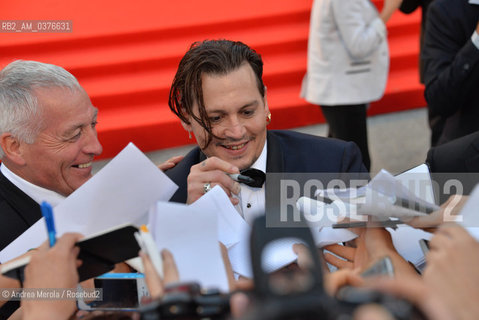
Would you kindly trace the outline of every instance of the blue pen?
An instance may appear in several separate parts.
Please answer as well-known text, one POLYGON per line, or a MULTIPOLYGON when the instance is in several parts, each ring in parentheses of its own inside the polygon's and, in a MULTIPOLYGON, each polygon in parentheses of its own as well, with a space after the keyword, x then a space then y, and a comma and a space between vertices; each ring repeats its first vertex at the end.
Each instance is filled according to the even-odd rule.
POLYGON ((50 247, 54 246, 56 242, 56 232, 54 223, 53 212, 51 205, 48 202, 44 201, 41 205, 41 210, 42 214, 45 219, 48 234, 50 247))

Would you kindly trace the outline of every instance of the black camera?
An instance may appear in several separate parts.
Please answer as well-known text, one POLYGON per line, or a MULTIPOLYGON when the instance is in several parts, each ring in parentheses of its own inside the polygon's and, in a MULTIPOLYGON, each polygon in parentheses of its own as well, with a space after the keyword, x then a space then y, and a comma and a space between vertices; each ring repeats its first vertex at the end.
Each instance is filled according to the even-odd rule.
POLYGON ((395 319, 426 319, 420 311, 408 302, 376 291, 351 287, 342 288, 340 300, 331 296, 324 290, 321 262, 312 235, 305 221, 301 219, 302 223, 295 228, 289 228, 267 227, 265 216, 257 218, 254 222, 250 245, 251 249, 254 280, 253 308, 242 320, 297 319, 352 319, 355 310, 362 305, 370 303, 378 304, 385 308, 395 319), (278 241, 291 238, 307 247, 309 255, 308 266, 304 268, 289 268, 280 272, 270 273, 265 271, 264 258, 269 246, 278 241))
MULTIPOLYGON (((355 310, 364 304, 373 303, 381 305, 396 319, 425 319, 421 312, 408 302, 376 291, 351 287, 341 288, 339 299, 331 296, 324 290, 321 262, 309 228, 304 220, 295 228, 266 227, 266 216, 261 216, 254 221, 250 242, 254 280, 254 291, 248 293, 251 300, 252 306, 241 320, 298 319, 302 320, 313 319, 322 319, 341 320, 352 319, 355 310), (265 257, 269 254, 274 254, 274 250, 269 251, 270 246, 285 239, 289 241, 292 239, 307 246, 309 254, 308 266, 304 268, 290 267, 271 273, 267 272, 266 261, 265 257)), ((216 290, 204 292, 197 283, 181 283, 166 288, 166 293, 163 298, 140 308, 141 320, 174 319, 227 319, 230 313, 229 302, 229 295, 223 294, 216 290)))
POLYGON ((177 319, 201 319, 205 318, 212 319, 226 319, 230 312, 229 303, 229 295, 220 293, 217 289, 206 290, 202 290, 198 283, 176 283, 165 287, 165 295, 159 300, 153 302, 141 308, 140 311, 142 320, 177 319))

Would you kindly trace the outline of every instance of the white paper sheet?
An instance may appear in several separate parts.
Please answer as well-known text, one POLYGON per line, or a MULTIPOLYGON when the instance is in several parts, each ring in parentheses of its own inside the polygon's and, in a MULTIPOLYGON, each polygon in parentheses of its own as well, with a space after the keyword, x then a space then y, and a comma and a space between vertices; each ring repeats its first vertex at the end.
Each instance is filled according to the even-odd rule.
MULTIPOLYGON (((253 276, 251 266, 250 239, 251 227, 239 214, 221 187, 217 186, 216 187, 189 206, 202 211, 208 211, 217 213, 218 219, 218 240, 224 244, 228 249, 228 253, 233 270, 237 274, 250 278, 253 276)), ((297 242, 290 239, 284 241, 275 243, 268 247, 268 251, 263 258, 266 272, 271 272, 279 269, 295 261, 297 257, 292 250, 292 245, 297 242)))
POLYGON ((305 218, 309 223, 311 227, 317 228, 330 227, 334 224, 339 222, 345 218, 351 216, 351 210, 357 211, 355 205, 340 200, 336 200, 329 204, 324 202, 306 197, 302 197, 298 199, 296 204, 299 211, 303 213, 305 218))
POLYGON ((451 217, 447 219, 451 221, 455 221, 465 228, 475 239, 479 241, 479 195, 479 186, 477 184, 469 196, 469 198, 462 209, 457 217, 451 217))
POLYGON ((429 175, 418 173, 418 166, 395 177, 385 170, 381 170, 368 185, 368 187, 376 191, 392 197, 398 197, 410 200, 434 209, 435 210, 439 210, 438 206, 434 204, 431 179, 429 175))
POLYGON ((149 229, 155 239, 159 250, 166 249, 172 252, 176 263, 181 281, 192 281, 199 282, 203 288, 216 288, 225 292, 229 291, 226 273, 219 246, 217 231, 217 212, 210 210, 204 210, 183 204, 163 202, 158 202, 155 206, 153 210, 150 210, 149 229))
POLYGON ((249 246, 251 227, 240 215, 233 205, 224 191, 221 187, 215 186, 212 190, 200 198, 189 206, 204 211, 217 212, 218 222, 218 240, 228 248, 228 254, 233 271, 236 273, 246 277, 252 277, 251 260, 249 246))
MULTIPOLYGON (((389 228, 388 230, 391 234, 394 246, 398 252, 402 257, 416 265, 417 267, 424 266, 425 257, 419 245, 419 240, 424 239, 429 240, 432 236, 432 234, 419 229, 416 229, 407 225, 399 225, 397 229, 395 230, 389 228)), ((423 164, 395 176, 396 179, 401 182, 403 186, 419 200, 419 202, 424 201, 430 206, 435 206, 436 210, 439 210, 438 206, 434 205, 434 196, 431 179, 427 165, 423 164)))
MULTIPOLYGON (((140 224, 147 222, 147 212, 149 207, 158 200, 169 200, 178 187, 153 163, 134 145, 130 143, 113 159, 93 177, 68 197, 64 201, 54 208, 54 214, 57 236, 61 236, 64 232, 79 232, 86 236, 126 223, 140 224)), ((42 218, 4 249, 0 253, 0 261, 4 262, 12 259, 39 245, 47 239, 47 234, 44 219, 42 218)))
MULTIPOLYGON (((306 214, 311 214, 320 210, 323 212, 330 210, 334 207, 343 207, 347 204, 338 204, 341 200, 354 205, 345 210, 341 210, 343 216, 351 217, 351 214, 359 214, 373 216, 383 219, 391 217, 396 218, 407 218, 417 216, 426 215, 412 209, 399 206, 394 204, 397 198, 402 198, 429 208, 435 210, 439 210, 438 206, 434 204, 434 198, 430 176, 427 166, 424 164, 413 168, 395 177, 385 170, 381 170, 367 185, 356 190, 351 189, 339 190, 317 190, 315 196, 323 197, 335 200, 331 205, 322 206, 309 204, 310 200, 304 200, 297 205, 302 207, 306 214)), ((327 221, 323 221, 324 227, 327 221)))
POLYGON ((226 194, 220 186, 216 186, 210 191, 201 197, 189 206, 202 211, 209 211, 217 213, 218 223, 218 240, 228 248, 233 246, 246 237, 249 237, 250 227, 240 215, 231 202, 226 194))
MULTIPOLYGON (((374 216, 380 218, 398 217, 397 218, 425 215, 419 212, 397 206, 387 202, 370 201, 377 198, 377 191, 383 192, 390 196, 397 196, 418 202, 433 208, 440 209, 433 202, 434 198, 431 180, 427 166, 423 164, 394 177, 384 169, 365 187, 360 190, 344 190, 340 192, 333 190, 321 190, 315 194, 329 198, 336 197, 348 201, 348 197, 360 195, 360 199, 355 197, 353 202, 359 205, 354 210, 354 205, 344 203, 340 205, 336 203, 342 200, 335 200, 331 205, 312 199, 300 199, 297 204, 299 209, 313 216, 322 216, 314 226, 321 228, 318 235, 322 237, 321 240, 315 237, 317 244, 322 241, 321 245, 329 244, 333 241, 340 242, 348 241, 354 238, 352 233, 346 234, 340 234, 330 227, 332 223, 337 223, 335 217, 339 216, 337 208, 348 208, 341 214, 351 218, 351 213, 374 216), (327 210, 334 212, 333 219, 327 217, 327 210)), ((388 228, 397 251, 407 260, 417 265, 423 264, 424 256, 417 242, 421 239, 431 239, 431 234, 407 225, 399 225, 396 230, 388 228)))
POLYGON ((432 182, 428 166, 425 164, 421 164, 395 176, 404 186, 410 190, 415 188, 414 194, 429 203, 433 204, 435 203, 434 190, 433 192, 432 182))

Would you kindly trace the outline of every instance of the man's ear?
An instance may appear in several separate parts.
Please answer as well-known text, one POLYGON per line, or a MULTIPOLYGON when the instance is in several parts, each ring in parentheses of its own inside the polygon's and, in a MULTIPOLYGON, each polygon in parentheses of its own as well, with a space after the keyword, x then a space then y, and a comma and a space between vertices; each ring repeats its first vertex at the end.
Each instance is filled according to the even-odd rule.
POLYGON ((0 135, 0 145, 4 153, 6 158, 18 165, 24 165, 25 163, 22 152, 21 147, 21 141, 10 133, 7 132, 0 135))
POLYGON ((182 116, 190 122, 190 124, 187 123, 182 120, 181 119, 181 123, 183 127, 186 131, 191 132, 192 130, 191 121, 192 121, 191 117, 188 113, 185 108, 181 108, 181 112, 182 116))
POLYGON ((192 128, 191 124, 188 124, 183 121, 181 121, 181 123, 184 129, 185 130, 189 132, 193 131, 192 130, 192 128))

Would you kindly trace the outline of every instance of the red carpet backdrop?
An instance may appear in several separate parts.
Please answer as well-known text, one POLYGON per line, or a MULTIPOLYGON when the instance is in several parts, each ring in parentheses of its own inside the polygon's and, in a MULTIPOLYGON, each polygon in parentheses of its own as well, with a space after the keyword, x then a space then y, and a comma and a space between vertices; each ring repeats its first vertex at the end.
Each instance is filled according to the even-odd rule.
MULTIPOLYGON (((246 0, 236 1, 214 0, 179 0, 175 1, 153 0, 119 1, 63 0, 17 0, 1 2, 0 6, 1 20, 69 20, 72 24, 72 32, 58 33, 20 32, 9 33, 4 31, 0 32, 0 68, 16 59, 31 59, 63 66, 77 77, 92 99, 93 104, 100 109, 98 131, 104 149, 103 158, 112 157, 131 140, 144 152, 191 143, 179 122, 168 109, 167 102, 168 91, 179 60, 193 41, 222 38, 243 41, 262 54, 265 64, 264 81, 268 88, 268 102, 274 118, 269 128, 278 129, 308 125, 324 121, 318 109, 299 98, 301 82, 306 69, 306 56, 311 0, 246 0)), ((418 80, 417 69, 420 11, 408 16, 397 12, 388 24, 391 59, 390 75, 384 99, 372 104, 368 114, 372 115, 415 108, 424 106, 423 89, 418 80)), ((378 7, 382 6, 382 0, 373 1, 378 7)))

